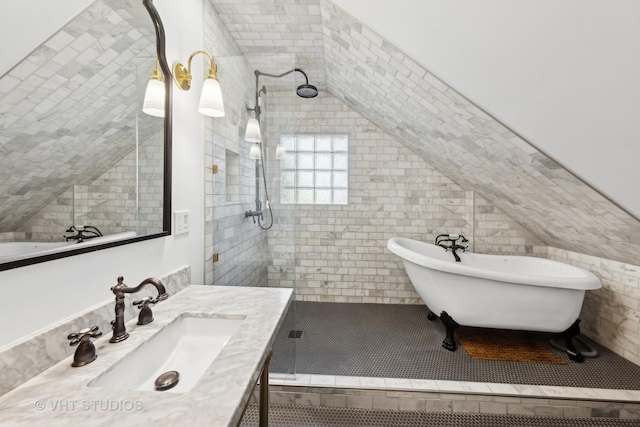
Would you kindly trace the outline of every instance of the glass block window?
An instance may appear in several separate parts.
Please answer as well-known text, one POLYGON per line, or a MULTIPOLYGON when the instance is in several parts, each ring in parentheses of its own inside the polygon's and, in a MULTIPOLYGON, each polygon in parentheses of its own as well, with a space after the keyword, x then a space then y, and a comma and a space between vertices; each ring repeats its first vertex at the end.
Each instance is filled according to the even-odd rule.
POLYGON ((281 161, 281 184, 280 201, 284 204, 327 204, 346 205, 348 200, 348 135, 282 135, 279 142, 285 147, 286 152, 281 161))

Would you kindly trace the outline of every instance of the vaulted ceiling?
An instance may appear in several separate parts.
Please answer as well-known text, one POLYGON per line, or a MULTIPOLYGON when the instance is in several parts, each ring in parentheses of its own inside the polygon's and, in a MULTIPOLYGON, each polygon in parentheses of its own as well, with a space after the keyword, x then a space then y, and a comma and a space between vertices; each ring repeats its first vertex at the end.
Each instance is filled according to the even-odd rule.
POLYGON ((396 47, 329 0, 212 0, 215 9, 244 54, 269 53, 291 53, 297 56, 298 66, 306 71, 312 83, 327 91, 376 124, 449 178, 466 188, 475 191, 529 230, 547 245, 634 264, 640 263, 640 222, 522 139, 510 129, 483 111, 396 47))

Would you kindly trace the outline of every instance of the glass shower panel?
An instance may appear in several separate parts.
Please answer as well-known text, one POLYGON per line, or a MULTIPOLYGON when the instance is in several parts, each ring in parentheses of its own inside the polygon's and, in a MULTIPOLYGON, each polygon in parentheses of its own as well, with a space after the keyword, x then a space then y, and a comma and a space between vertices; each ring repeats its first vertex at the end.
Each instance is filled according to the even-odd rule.
MULTIPOLYGON (((218 165, 218 174, 207 174, 205 185, 205 284, 211 285, 295 288, 295 267, 296 257, 295 234, 295 205, 280 202, 280 179, 296 182, 295 174, 280 176, 282 159, 275 158, 281 134, 293 134, 295 130, 295 73, 278 78, 261 75, 256 86, 255 69, 268 74, 279 75, 295 68, 295 58, 292 54, 216 57, 219 78, 225 103, 226 117, 213 119, 205 118, 205 168, 218 165), (249 152, 252 145, 244 139, 248 118, 258 118, 261 137, 259 160, 250 159, 249 152), (263 213, 257 216, 245 215, 259 210, 263 213), (218 262, 212 262, 213 254, 218 254, 218 262), (229 197, 230 190, 236 195, 229 197)), ((276 375, 290 376, 295 374, 295 337, 295 313, 293 302, 276 339, 270 371, 276 375)))

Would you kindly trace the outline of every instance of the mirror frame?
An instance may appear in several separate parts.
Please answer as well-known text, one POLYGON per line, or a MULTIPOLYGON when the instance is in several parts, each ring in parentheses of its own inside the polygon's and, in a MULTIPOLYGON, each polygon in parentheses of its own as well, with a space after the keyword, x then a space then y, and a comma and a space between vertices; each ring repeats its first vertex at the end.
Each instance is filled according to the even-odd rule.
POLYGON ((86 253, 171 235, 171 195, 172 181, 171 177, 172 163, 172 74, 166 58, 165 45, 166 41, 164 27, 152 0, 141 0, 147 10, 153 23, 156 35, 156 48, 160 66, 164 76, 165 90, 164 144, 163 209, 163 232, 91 246, 61 252, 21 259, 0 264, 0 271, 12 269, 86 253))

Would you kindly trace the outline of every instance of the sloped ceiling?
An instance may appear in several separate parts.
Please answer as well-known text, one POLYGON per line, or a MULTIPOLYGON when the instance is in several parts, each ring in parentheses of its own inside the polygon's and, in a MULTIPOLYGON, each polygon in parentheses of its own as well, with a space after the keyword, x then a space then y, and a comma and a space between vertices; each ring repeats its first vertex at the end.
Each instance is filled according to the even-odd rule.
POLYGON ((27 57, 0 80, 0 217, 0 232, 13 231, 74 184, 87 184, 102 174, 135 147, 136 131, 140 142, 145 141, 163 126, 161 119, 138 113, 144 88, 155 59, 155 34, 152 23, 142 3, 125 0, 98 0, 27 57), (148 58, 145 63, 135 58, 148 58), (136 61, 143 70, 139 72, 136 61))
POLYGON ((640 263, 640 222, 622 210, 523 140, 502 124, 487 114, 394 46, 329 0, 288 1, 284 0, 213 0, 214 7, 244 53, 296 53, 301 68, 308 72, 312 83, 327 91, 376 124, 445 175, 464 187, 475 191, 529 230, 547 245, 634 264, 640 263))

